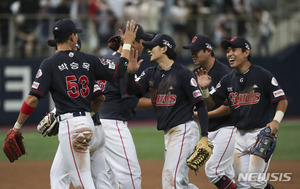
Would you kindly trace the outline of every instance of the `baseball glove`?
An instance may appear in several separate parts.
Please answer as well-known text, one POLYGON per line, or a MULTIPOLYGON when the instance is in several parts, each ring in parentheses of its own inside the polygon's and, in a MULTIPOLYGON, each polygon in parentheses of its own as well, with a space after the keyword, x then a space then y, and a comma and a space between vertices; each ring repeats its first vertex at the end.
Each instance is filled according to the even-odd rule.
POLYGON ((22 143, 23 137, 21 133, 22 132, 16 132, 12 129, 11 129, 7 132, 7 136, 4 142, 3 148, 4 152, 10 161, 10 162, 14 162, 16 160, 21 156, 25 154, 26 152, 23 142, 22 143))
POLYGON ((38 132, 42 134, 44 137, 47 136, 53 136, 58 134, 59 124, 56 113, 56 108, 53 108, 39 123, 37 127, 38 132))
POLYGON ((252 148, 251 152, 249 153, 258 156, 265 160, 267 163, 272 154, 275 148, 277 139, 276 135, 272 134, 271 133, 271 129, 268 127, 264 128, 266 129, 261 130, 257 137, 256 143, 255 144, 252 148))
POLYGON ((194 152, 188 157, 187 162, 186 161, 188 167, 192 170, 196 172, 198 171, 200 167, 204 165, 210 157, 214 146, 213 145, 210 141, 201 139, 195 147, 194 150, 194 152))
POLYGON ((119 49, 121 42, 121 37, 119 35, 115 35, 108 39, 107 44, 108 47, 114 51, 117 51, 119 49))

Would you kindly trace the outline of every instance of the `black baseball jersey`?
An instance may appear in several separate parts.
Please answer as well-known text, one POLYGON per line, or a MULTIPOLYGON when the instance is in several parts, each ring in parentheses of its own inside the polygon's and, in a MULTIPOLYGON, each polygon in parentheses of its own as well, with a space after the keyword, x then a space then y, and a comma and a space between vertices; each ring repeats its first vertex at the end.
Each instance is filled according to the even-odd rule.
POLYGON ((216 102, 220 103, 224 102, 230 104, 232 115, 233 113, 234 122, 237 128, 243 130, 248 130, 265 127, 267 123, 271 122, 273 118, 275 110, 275 105, 280 101, 286 99, 285 93, 281 88, 275 78, 270 72, 259 66, 255 65, 251 65, 249 69, 242 74, 237 74, 234 70, 224 77, 216 87, 216 91, 212 95, 216 102), (228 98, 228 102, 224 101, 228 98))
MULTIPOLYGON (((215 87, 221 79, 223 77, 228 74, 231 70, 230 68, 216 59, 213 66, 208 73, 209 77, 210 75, 212 79, 211 85, 210 83, 209 89, 210 93, 213 93, 215 91, 215 87)), ((209 120, 209 124, 208 131, 212 132, 222 127, 227 126, 232 126, 233 124, 232 116, 230 115, 226 115, 228 116, 224 116, 216 118, 210 118, 209 120)), ((210 111, 216 109, 220 106, 218 105, 207 110, 210 111)), ((200 68, 201 67, 196 67, 198 68, 195 68, 194 72, 200 68)))
POLYGON ((121 75, 120 70, 124 73, 125 69, 120 66, 117 68, 117 65, 113 64, 102 63, 98 57, 80 52, 71 51, 59 51, 52 56, 44 60, 41 64, 31 88, 30 94, 39 98, 45 96, 49 90, 50 91, 57 110, 58 115, 70 112, 83 111, 91 112, 91 98, 93 93, 94 81, 99 79, 112 80, 121 75))
POLYGON ((184 66, 176 63, 175 63, 167 70, 162 70, 157 66, 148 68, 142 72, 142 73, 135 81, 139 87, 138 91, 134 91, 137 95, 140 91, 143 95, 149 91, 152 102, 157 114, 157 119, 158 123, 157 128, 159 130, 167 130, 173 127, 191 120, 193 120, 193 107, 199 102, 203 101, 202 95, 194 74, 184 66))
MULTIPOLYGON (((127 71, 122 79, 111 82, 104 80, 99 81, 99 85, 106 99, 99 111, 99 117, 103 119, 110 119, 126 121, 131 120, 135 117, 135 113, 134 109, 140 99, 133 95, 128 95, 127 90, 127 80, 128 82, 127 71)), ((104 56, 101 61, 109 63, 115 63, 119 61, 121 54, 117 52, 112 52, 104 56)))

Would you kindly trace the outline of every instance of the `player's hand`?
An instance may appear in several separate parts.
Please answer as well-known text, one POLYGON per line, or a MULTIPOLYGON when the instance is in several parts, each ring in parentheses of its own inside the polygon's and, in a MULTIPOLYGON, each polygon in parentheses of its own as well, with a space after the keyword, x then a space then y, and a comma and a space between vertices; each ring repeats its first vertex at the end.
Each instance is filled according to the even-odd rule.
POLYGON ((127 69, 128 73, 133 74, 135 74, 138 70, 140 66, 143 61, 143 59, 142 59, 138 61, 137 61, 139 54, 138 50, 131 50, 129 59, 129 63, 127 67, 127 69))
POLYGON ((129 21, 131 22, 127 21, 125 33, 125 35, 121 29, 119 29, 121 38, 123 42, 123 44, 131 44, 135 41, 136 35, 138 28, 137 26, 136 28, 136 22, 133 20, 129 21))
POLYGON ((279 129, 279 123, 275 120, 272 121, 265 126, 269 127, 271 130, 271 134, 275 134, 273 135, 277 134, 277 133, 279 129))
POLYGON ((197 75, 197 79, 199 86, 203 89, 208 88, 211 82, 211 78, 208 74, 207 71, 202 68, 198 69, 195 73, 196 77, 197 75))

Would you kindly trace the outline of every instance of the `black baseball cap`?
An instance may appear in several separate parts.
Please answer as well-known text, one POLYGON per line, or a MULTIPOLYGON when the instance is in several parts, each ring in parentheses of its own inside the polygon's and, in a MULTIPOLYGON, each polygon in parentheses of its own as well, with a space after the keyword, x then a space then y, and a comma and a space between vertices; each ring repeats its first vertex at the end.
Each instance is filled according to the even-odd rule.
POLYGON ((226 50, 229 47, 227 46, 239 47, 243 49, 244 50, 249 49, 247 50, 251 50, 251 46, 249 42, 243 37, 239 36, 236 36, 234 37, 229 40, 226 39, 222 40, 221 45, 222 48, 226 50))
MULTIPOLYGON (((48 42, 47 42, 50 47, 56 47, 57 46, 57 42, 53 39, 49 39, 48 42)), ((77 48, 79 52, 81 48, 81 41, 79 37, 78 40, 76 44, 75 45, 77 48)))
POLYGON ((213 50, 213 44, 211 40, 208 36, 204 35, 197 35, 195 36, 194 36, 190 44, 183 46, 184 49, 190 49, 192 51, 198 51, 204 49, 209 49, 213 50))
MULTIPOLYGON (((138 29, 136 35, 136 40, 143 39, 145 41, 151 41, 154 36, 153 34, 145 33, 143 27, 141 25, 137 24, 136 23, 136 27, 138 27, 138 29)), ((123 33, 125 33, 126 27, 123 28, 123 33)))
POLYGON ((172 37, 166 34, 160 34, 162 33, 158 34, 151 40, 153 41, 147 41, 143 42, 143 46, 149 49, 151 49, 155 46, 160 45, 164 45, 173 50, 175 50, 176 46, 175 42, 172 37))
POLYGON ((72 20, 68 19, 61 19, 57 21, 56 21, 53 27, 53 34, 55 39, 60 38, 62 38, 71 35, 73 33, 80 33, 83 31, 80 29, 76 28, 76 26, 74 22, 72 20))

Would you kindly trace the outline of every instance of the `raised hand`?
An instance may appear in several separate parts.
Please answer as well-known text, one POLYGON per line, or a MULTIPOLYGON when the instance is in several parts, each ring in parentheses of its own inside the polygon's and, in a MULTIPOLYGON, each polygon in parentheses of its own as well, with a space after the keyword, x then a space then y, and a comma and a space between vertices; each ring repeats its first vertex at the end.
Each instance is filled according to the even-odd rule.
POLYGON ((195 73, 196 77, 197 75, 197 79, 199 86, 203 89, 208 88, 211 82, 211 78, 208 74, 207 71, 202 68, 198 69, 195 73))
POLYGON ((137 61, 139 53, 138 50, 131 50, 129 59, 129 63, 127 69, 128 73, 133 74, 137 72, 140 66, 143 61, 143 59, 142 59, 138 61, 137 61))
POLYGON ((125 32, 125 35, 121 29, 119 29, 121 38, 123 42, 123 44, 131 44, 135 41, 136 35, 138 28, 137 26, 136 28, 136 22, 133 20, 129 21, 131 22, 127 21, 125 32))

